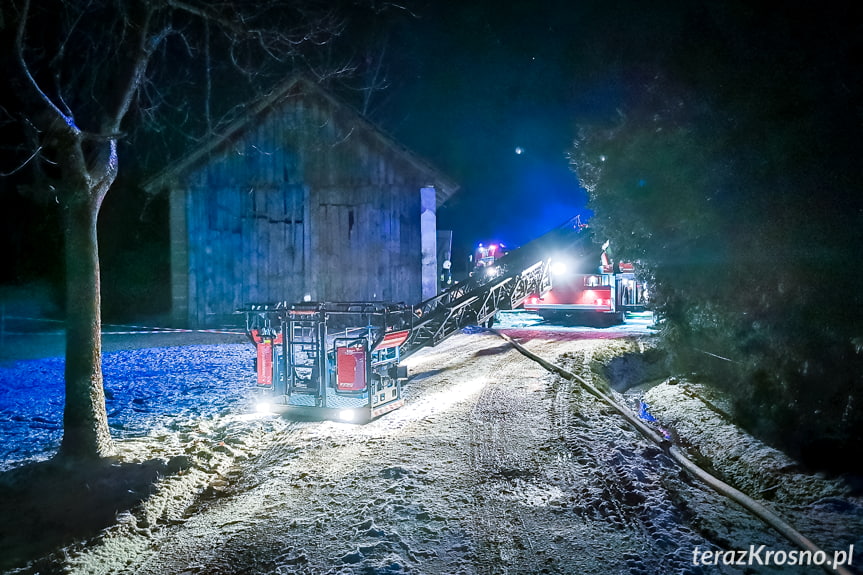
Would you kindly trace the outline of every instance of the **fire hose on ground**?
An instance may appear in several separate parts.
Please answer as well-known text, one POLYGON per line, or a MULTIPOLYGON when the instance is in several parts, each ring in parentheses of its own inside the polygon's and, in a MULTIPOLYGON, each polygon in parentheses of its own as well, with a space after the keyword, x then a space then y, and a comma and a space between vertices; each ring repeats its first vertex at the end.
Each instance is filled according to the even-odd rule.
MULTIPOLYGON (((640 420, 635 413, 581 377, 547 361, 531 352, 507 335, 495 330, 489 330, 509 343, 525 356, 542 365, 545 369, 571 381, 577 382, 589 393, 608 405, 630 423, 646 438, 658 446, 684 469, 720 494, 732 500, 757 517, 798 547, 813 554, 827 554, 815 544, 778 515, 761 503, 712 475, 691 461, 677 446, 640 420)), ((827 572, 842 575, 853 575, 850 571, 839 565, 822 564, 822 568, 827 572)))

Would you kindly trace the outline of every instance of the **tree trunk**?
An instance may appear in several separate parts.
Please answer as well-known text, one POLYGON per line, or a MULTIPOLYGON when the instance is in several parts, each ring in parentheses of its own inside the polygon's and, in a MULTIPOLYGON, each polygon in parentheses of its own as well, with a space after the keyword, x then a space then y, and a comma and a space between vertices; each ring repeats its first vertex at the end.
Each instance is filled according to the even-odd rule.
POLYGON ((102 194, 92 192, 88 194, 75 194, 64 207, 64 221, 67 299, 65 389, 64 433, 59 456, 77 459, 95 459, 110 455, 115 451, 108 427, 101 359, 101 303, 97 232, 97 220, 102 194))

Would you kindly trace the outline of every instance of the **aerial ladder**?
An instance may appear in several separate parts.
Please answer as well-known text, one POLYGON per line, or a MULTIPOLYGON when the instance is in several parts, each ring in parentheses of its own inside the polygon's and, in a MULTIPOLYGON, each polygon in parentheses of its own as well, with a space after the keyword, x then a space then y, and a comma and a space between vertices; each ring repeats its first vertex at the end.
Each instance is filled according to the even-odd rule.
POLYGON ((255 369, 262 399, 262 409, 315 418, 364 423, 404 405, 402 387, 408 373, 401 361, 422 348, 435 345, 471 325, 491 326, 498 311, 516 309, 532 294, 544 294, 551 286, 549 254, 572 249, 577 243, 587 241, 580 222, 575 218, 503 257, 492 266, 416 305, 385 302, 317 302, 249 304, 238 311, 244 314, 246 332, 256 349, 255 369))

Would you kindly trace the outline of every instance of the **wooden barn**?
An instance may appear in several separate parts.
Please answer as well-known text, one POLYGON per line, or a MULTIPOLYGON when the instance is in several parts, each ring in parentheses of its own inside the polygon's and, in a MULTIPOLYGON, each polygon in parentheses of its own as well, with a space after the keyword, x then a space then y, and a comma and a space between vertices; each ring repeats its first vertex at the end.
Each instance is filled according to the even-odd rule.
POLYGON ((209 141, 144 184, 149 193, 170 193, 172 314, 175 325, 198 328, 237 324, 236 309, 248 303, 284 301, 388 301, 416 303, 437 293, 436 209, 458 189, 456 185, 376 128, 347 105, 304 76, 295 76, 254 106, 219 137, 209 141))

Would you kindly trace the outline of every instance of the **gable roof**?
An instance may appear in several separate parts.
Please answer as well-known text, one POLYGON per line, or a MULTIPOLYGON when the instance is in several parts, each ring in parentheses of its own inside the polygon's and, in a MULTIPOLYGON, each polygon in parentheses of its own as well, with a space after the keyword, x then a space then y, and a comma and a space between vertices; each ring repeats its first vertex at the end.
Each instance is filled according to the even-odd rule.
POLYGON ((312 80, 302 74, 294 74, 268 94, 249 105, 248 112, 228 126, 223 133, 210 139, 179 160, 170 164, 160 172, 143 183, 142 188, 149 193, 154 193, 167 186, 190 170, 198 166, 224 145, 235 140, 254 127, 262 114, 289 98, 299 94, 321 98, 335 108, 346 113, 354 125, 428 178, 428 183, 436 188, 436 203, 438 208, 459 189, 459 185, 442 174, 428 162, 415 155, 365 118, 357 111, 312 80))

